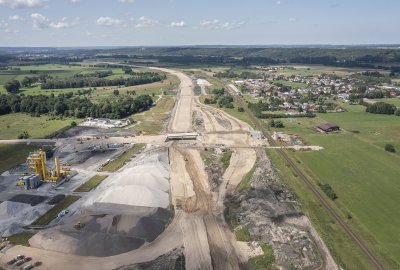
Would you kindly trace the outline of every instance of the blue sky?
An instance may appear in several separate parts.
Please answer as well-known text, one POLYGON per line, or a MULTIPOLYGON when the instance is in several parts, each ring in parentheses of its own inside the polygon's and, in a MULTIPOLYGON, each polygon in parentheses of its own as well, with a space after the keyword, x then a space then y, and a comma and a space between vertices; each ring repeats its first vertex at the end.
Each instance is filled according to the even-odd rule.
POLYGON ((0 0, 0 46, 133 46, 156 45, 212 45, 216 44, 231 45, 285 44, 400 44, 400 0, 266 0, 109 0, 0 0))

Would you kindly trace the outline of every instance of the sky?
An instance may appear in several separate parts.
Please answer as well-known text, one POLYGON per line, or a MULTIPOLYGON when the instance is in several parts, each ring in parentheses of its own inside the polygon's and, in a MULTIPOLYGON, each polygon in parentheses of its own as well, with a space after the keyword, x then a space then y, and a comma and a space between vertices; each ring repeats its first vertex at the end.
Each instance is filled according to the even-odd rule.
POLYGON ((0 46, 16 47, 53 46, 63 47, 76 46, 160 46, 183 45, 271 45, 275 44, 292 45, 317 44, 400 44, 400 0, 242 0, 0 0, 0 46))

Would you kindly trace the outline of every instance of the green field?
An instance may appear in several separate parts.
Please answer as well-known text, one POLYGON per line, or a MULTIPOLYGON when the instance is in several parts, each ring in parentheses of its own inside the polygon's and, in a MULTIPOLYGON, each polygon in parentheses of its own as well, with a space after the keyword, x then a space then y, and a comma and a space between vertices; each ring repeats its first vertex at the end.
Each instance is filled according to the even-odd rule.
POLYGON ((308 86, 307 84, 298 82, 293 82, 285 80, 273 80, 273 83, 279 83, 283 85, 291 87, 295 89, 303 88, 307 88, 308 86))
POLYGON ((116 171, 122 167, 129 158, 130 160, 130 158, 144 147, 144 144, 135 144, 133 147, 126 151, 114 160, 108 163, 108 164, 101 168, 101 171, 115 172, 116 171))
POLYGON ((45 226, 49 224, 52 220, 54 220, 61 211, 67 208, 76 201, 80 199, 80 196, 69 195, 64 199, 58 203, 47 212, 32 223, 33 226, 45 226))
POLYGON ((95 175, 76 189, 73 191, 78 192, 88 192, 93 189, 97 187, 101 182, 107 178, 107 176, 105 175, 95 175))
POLYGON ((139 123, 133 127, 131 129, 141 134, 150 135, 155 135, 159 134, 163 131, 166 118, 173 108, 174 104, 174 99, 171 97, 163 97, 157 102, 155 106, 148 111, 138 114, 132 116, 131 118, 139 123))
POLYGON ((386 152, 382 147, 387 143, 393 143, 398 150, 400 146, 400 119, 394 116, 369 114, 365 112, 365 107, 357 105, 345 105, 348 112, 320 114, 315 119, 299 119, 293 123, 283 118, 285 126, 283 131, 300 135, 308 144, 324 146, 324 150, 317 152, 296 152, 291 154, 301 164, 307 174, 317 181, 330 184, 338 196, 334 203, 341 211, 344 216, 351 216, 349 224, 389 269, 394 266, 390 260, 396 261, 396 267, 400 266, 400 216, 396 215, 400 201, 399 193, 400 189, 400 159, 399 155, 386 152), (314 131, 312 127, 321 122, 331 122, 340 126, 344 130, 338 134, 322 134, 314 131))
POLYGON ((375 99, 375 101, 380 102, 384 102, 395 105, 396 107, 400 108, 400 98, 384 98, 382 99, 375 99))
POLYGON ((28 231, 24 231, 24 232, 19 233, 9 236, 8 239, 10 242, 16 245, 30 246, 29 241, 29 240, 32 236, 36 234, 36 233, 28 231))
POLYGON ((61 120, 59 119, 55 119, 51 120, 48 116, 35 117, 31 117, 30 115, 22 113, 11 113, 13 114, 1 115, 0 118, 0 125, 2 128, 0 132, 0 139, 17 139, 18 135, 25 131, 27 131, 32 138, 43 138, 54 132, 70 125, 72 121, 79 122, 81 121, 77 119, 70 119, 70 118, 61 120))
POLYGON ((18 165, 26 161, 26 157, 28 156, 29 152, 31 152, 38 149, 38 147, 37 146, 29 145, 0 145, 0 174, 8 170, 13 168, 18 165))

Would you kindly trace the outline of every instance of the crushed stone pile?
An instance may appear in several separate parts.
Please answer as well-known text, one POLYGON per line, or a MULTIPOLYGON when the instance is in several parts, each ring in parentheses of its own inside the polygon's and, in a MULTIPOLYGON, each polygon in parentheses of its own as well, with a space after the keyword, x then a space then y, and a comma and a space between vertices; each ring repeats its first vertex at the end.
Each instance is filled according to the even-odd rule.
POLYGON ((29 240, 31 246, 55 251, 83 256, 91 256, 102 257, 115 255, 139 248, 145 243, 153 241, 157 236, 163 232, 170 217, 169 211, 162 208, 148 208, 147 211, 141 210, 136 214, 112 214, 90 213, 84 213, 78 216, 66 223, 45 231, 40 232, 29 240), (79 230, 73 227, 78 221, 84 226, 79 230))
POLYGON ((45 204, 38 206, 34 206, 34 207, 29 204, 18 202, 9 201, 5 201, 0 204, 0 236, 5 237, 24 231, 23 230, 22 226, 29 225, 39 217, 48 211, 52 206, 45 204))

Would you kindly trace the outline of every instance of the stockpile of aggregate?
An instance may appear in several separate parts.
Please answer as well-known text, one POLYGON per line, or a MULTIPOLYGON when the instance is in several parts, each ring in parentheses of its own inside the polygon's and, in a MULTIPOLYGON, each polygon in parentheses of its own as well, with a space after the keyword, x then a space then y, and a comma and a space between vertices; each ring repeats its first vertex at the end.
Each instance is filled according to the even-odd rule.
POLYGON ((51 207, 50 205, 44 204, 33 206, 29 204, 19 202, 9 201, 5 201, 0 204, 0 236, 5 237, 18 233, 22 231, 24 226, 29 225, 38 218, 49 210, 51 207))
POLYGON ((31 246, 70 254, 75 254, 83 256, 96 256, 101 257, 115 255, 139 248, 146 243, 151 242, 163 232, 171 217, 169 209, 169 163, 166 148, 162 150, 144 153, 128 164, 125 169, 109 176, 104 182, 88 195, 82 203, 82 207, 76 212, 74 216, 58 226, 40 232, 30 239, 31 246), (78 229, 74 226, 79 223, 83 226, 78 229))

